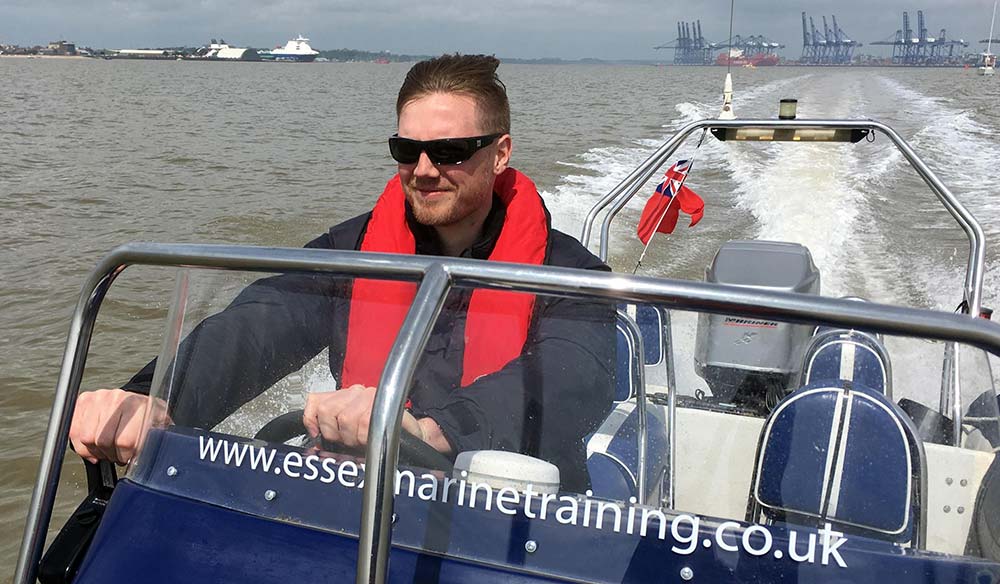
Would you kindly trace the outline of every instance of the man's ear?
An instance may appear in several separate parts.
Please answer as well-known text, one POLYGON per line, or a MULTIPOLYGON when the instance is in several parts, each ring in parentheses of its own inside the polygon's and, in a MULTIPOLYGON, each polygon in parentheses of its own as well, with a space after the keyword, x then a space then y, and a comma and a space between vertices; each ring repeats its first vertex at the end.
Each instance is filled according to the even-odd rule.
POLYGON ((497 154, 495 160, 494 174, 498 175, 505 171, 508 167, 510 158, 512 151, 512 140, 510 134, 503 134, 497 141, 497 154))

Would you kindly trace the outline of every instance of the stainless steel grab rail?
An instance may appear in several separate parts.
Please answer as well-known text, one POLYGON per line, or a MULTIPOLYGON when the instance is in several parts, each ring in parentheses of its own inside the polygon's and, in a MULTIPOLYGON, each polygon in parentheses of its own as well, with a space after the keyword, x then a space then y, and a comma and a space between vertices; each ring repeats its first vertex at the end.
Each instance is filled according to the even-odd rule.
POLYGON ((751 128, 792 130, 797 129, 856 129, 882 132, 888 137, 934 193, 967 235, 970 247, 965 280, 964 296, 971 316, 978 317, 981 307, 985 260, 985 236, 977 221, 899 134, 886 124, 872 120, 783 120, 767 119, 723 120, 705 119, 688 124, 683 127, 589 210, 584 223, 581 240, 585 246, 589 246, 593 225, 599 213, 613 203, 601 224, 599 255, 602 260, 608 260, 610 225, 613 219, 646 182, 668 161, 683 142, 692 134, 703 129, 728 129, 751 128))
POLYGON ((574 269, 449 258, 322 250, 209 245, 134 243, 118 247, 99 262, 86 281, 73 314, 34 491, 30 502, 14 580, 18 584, 34 583, 55 498, 72 415, 95 321, 103 298, 118 275, 130 265, 181 266, 264 272, 289 271, 331 272, 348 276, 372 276, 423 281, 409 314, 411 318, 398 335, 379 388, 366 456, 373 479, 365 482, 357 582, 383 583, 387 568, 393 493, 387 477, 394 471, 402 411, 409 383, 423 344, 450 285, 465 284, 523 291, 656 304, 674 309, 719 312, 745 317, 801 322, 966 343, 1000 356, 1000 324, 948 313, 690 281, 671 280, 574 269))
MULTIPOLYGON (((626 312, 619 309, 617 313, 616 326, 622 326, 633 345, 638 365, 637 369, 638 377, 637 382, 635 411, 637 412, 638 429, 636 442, 638 455, 637 462, 638 474, 637 479, 638 505, 646 505, 649 486, 648 482, 647 453, 648 443, 647 393, 646 389, 644 357, 645 353, 643 336, 636 322, 626 312)), ((630 369, 629 376, 633 373, 630 369)))

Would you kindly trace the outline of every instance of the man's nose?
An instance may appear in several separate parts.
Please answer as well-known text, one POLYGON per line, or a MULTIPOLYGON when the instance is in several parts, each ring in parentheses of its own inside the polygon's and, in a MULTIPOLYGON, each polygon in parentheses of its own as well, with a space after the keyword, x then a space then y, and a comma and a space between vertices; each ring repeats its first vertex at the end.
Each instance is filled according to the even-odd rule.
POLYGON ((426 152, 421 152, 414 170, 414 175, 425 177, 436 177, 440 175, 440 173, 436 165, 432 163, 426 152))

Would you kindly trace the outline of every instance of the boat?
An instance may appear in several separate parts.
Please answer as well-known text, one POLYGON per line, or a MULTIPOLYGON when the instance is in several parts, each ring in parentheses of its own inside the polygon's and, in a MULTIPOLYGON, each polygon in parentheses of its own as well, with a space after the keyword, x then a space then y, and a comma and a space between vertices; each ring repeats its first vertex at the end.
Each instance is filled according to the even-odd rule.
POLYGON ((273 61, 294 62, 313 62, 320 53, 313 49, 309 44, 309 39, 299 35, 294 39, 290 40, 283 47, 279 46, 269 51, 264 51, 260 53, 263 60, 273 61))
POLYGON ((991 76, 995 73, 996 59, 996 55, 991 53, 991 46, 993 35, 996 11, 997 5, 997 1, 994 2, 993 13, 991 19, 991 26, 989 36, 987 42, 987 49, 984 53, 980 54, 980 63, 978 69, 979 74, 985 76, 991 76))
POLYGON ((211 39, 210 43, 198 49, 192 53, 182 56, 182 60, 203 61, 261 61, 258 51, 250 48, 244 48, 232 47, 223 39, 211 39))
POLYGON ((752 55, 746 55, 744 51, 740 49, 732 48, 726 53, 721 53, 716 60, 716 65, 723 66, 751 67, 768 66, 773 66, 778 64, 780 60, 778 56, 772 53, 760 53, 752 55))
POLYGON ((980 63, 978 69, 978 74, 985 76, 991 76, 995 74, 996 59, 996 55, 987 52, 980 54, 980 63))
MULTIPOLYGON (((719 248, 700 282, 634 275, 629 264, 609 273, 430 256, 394 256, 358 252, 215 245, 132 243, 113 250, 89 273, 73 315, 14 582, 262 582, 327 579, 359 582, 734 582, 983 583, 1000 581, 1000 409, 989 362, 1000 355, 1000 329, 983 306, 984 233, 975 219, 904 138, 887 125, 870 119, 799 119, 783 108, 781 119, 732 119, 731 85, 727 83, 727 119, 702 119, 683 126, 588 212, 579 238, 606 260, 623 210, 689 139, 716 140, 728 149, 762 141, 788 148, 834 143, 847 147, 877 134, 894 145, 969 239, 960 309, 953 313, 821 295, 823 278, 807 247, 791 241, 730 240, 719 248), (582 450, 588 487, 570 491, 558 467, 535 452, 477 451, 446 458, 400 428, 410 386, 449 292, 472 288, 522 292, 581 306, 578 318, 595 318, 606 332, 599 344, 611 356, 603 422, 592 428, 569 427, 581 440, 552 438, 554 453, 582 450), (273 386, 245 411, 213 385, 191 388, 187 373, 202 349, 185 339, 203 316, 224 309, 240 289, 263 274, 268 287, 283 277, 299 283, 297 301, 356 277, 417 282, 414 300, 380 377, 365 451, 309 441, 302 424, 302 387, 329 373, 326 356, 288 369, 264 353, 253 357, 275 367, 273 386), (138 453, 120 478, 111 464, 87 465, 89 494, 45 549, 67 443, 67 433, 93 334, 99 309, 117 277, 132 266, 152 266, 175 275, 161 341, 138 453), (230 412, 222 422, 207 427, 185 421, 185 413, 208 407, 230 412)), ((556 423, 573 423, 578 403, 540 420, 539 436, 556 423)), ((562 344, 557 353, 570 377, 584 356, 562 344)), ((227 382, 226 363, 211 361, 219 386, 227 382)), ((533 390, 545 396, 545 378, 533 390)))

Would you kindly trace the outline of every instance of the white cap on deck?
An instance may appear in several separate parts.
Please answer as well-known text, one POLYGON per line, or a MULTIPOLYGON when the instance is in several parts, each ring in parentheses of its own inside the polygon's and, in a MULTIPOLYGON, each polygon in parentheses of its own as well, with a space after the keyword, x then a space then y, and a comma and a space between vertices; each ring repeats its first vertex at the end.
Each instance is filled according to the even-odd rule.
POLYGON ((551 463, 525 455, 506 451, 483 450, 462 452, 457 457, 454 467, 453 476, 457 479, 463 479, 469 483, 482 483, 497 489, 508 487, 524 492, 530 485, 533 492, 554 494, 559 491, 560 483, 559 469, 551 463), (464 477, 462 471, 467 473, 464 477))

